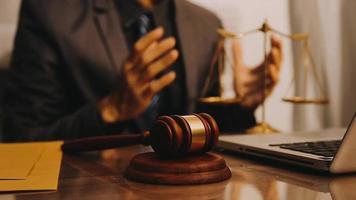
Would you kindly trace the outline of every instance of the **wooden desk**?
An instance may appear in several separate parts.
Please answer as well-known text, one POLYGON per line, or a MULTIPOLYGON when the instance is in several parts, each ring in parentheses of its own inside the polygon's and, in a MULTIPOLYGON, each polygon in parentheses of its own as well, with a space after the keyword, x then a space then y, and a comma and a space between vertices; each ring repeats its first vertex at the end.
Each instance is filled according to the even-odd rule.
POLYGON ((120 149, 101 152, 76 155, 65 155, 62 164, 58 191, 54 192, 21 193, 13 194, 4 194, 0 195, 0 200, 21 200, 34 199, 38 200, 65 199, 91 199, 95 200, 110 199, 208 199, 263 199, 276 200, 291 199, 295 200, 299 199, 308 200, 316 199, 320 200, 325 199, 332 199, 332 196, 337 199, 356 199, 356 175, 332 177, 317 175, 312 172, 298 172, 298 170, 291 170, 286 167, 273 167, 269 164, 259 162, 244 158, 240 156, 222 153, 231 169, 233 175, 231 179, 227 181, 213 184, 192 186, 170 186, 152 185, 137 183, 127 180, 123 177, 122 173, 131 158, 138 153, 150 150, 149 148, 141 146, 135 146, 120 149))

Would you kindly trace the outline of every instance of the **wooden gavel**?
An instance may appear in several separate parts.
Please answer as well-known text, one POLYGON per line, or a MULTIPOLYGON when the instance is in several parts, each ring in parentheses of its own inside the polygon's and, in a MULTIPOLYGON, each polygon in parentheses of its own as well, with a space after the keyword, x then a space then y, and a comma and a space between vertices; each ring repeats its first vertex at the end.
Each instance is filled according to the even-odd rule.
POLYGON ((180 156, 193 153, 204 152, 210 151, 214 147, 218 140, 219 130, 217 123, 209 114, 203 113, 190 115, 180 116, 176 115, 170 116, 163 116, 159 117, 151 129, 151 130, 139 135, 123 135, 103 136, 79 139, 75 140, 67 141, 62 145, 62 152, 75 152, 99 150, 107 149, 137 144, 151 145, 155 152, 163 156, 180 156))

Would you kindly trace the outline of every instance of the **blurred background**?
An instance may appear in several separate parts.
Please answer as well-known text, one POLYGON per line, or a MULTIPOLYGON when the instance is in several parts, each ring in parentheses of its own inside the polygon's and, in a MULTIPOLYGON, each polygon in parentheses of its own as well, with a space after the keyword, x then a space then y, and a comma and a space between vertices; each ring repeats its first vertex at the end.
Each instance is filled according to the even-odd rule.
MULTIPOLYGON (((221 18, 226 29, 237 33, 259 28, 266 18, 270 25, 284 33, 296 33, 309 32, 311 49, 316 65, 317 70, 330 101, 328 105, 295 105, 281 100, 295 71, 300 67, 299 50, 295 44, 288 40, 283 38, 284 54, 284 60, 279 84, 272 95, 267 101, 266 106, 267 121, 273 126, 283 131, 302 130, 309 130, 332 127, 345 127, 350 121, 356 110, 356 57, 352 54, 356 47, 356 24, 352 21, 356 16, 354 9, 356 5, 356 1, 352 0, 270 0, 190 0, 212 11, 221 18)), ((8 66, 17 22, 20 0, 13 0, 9 1, 0 1, 0 79, 5 76, 3 72, 8 66)), ((262 62, 263 54, 263 38, 261 34, 255 34, 242 40, 245 62, 252 65, 262 62)), ((230 68, 226 68, 223 78, 225 96, 232 96, 232 74, 230 68)), ((291 90, 298 90, 302 83, 298 80, 291 90)), ((261 119, 261 111, 259 108, 256 113, 257 118, 261 119)))

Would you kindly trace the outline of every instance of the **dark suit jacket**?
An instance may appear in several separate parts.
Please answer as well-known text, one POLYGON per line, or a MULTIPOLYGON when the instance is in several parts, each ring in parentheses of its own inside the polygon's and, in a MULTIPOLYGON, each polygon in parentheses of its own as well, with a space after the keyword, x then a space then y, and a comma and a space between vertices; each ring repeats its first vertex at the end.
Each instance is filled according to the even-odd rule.
MULTIPOLYGON (((121 27, 118 11, 114 0, 25 0, 22 4, 18 29, 15 44, 4 107, 5 111, 5 137, 9 140, 33 140, 66 139, 106 134, 112 132, 118 132, 130 122, 121 122, 114 125, 104 125, 99 115, 96 102, 108 94, 114 88, 121 65, 128 54, 128 50, 121 27)), ((175 0, 176 16, 176 22, 186 75, 188 111, 193 113, 196 101, 208 72, 208 67, 218 39, 216 28, 221 26, 219 19, 206 10, 183 0, 175 0)), ((241 127, 247 127, 254 123, 253 111, 238 109, 238 114, 241 121, 241 127)), ((209 94, 216 93, 216 89, 212 88, 209 94)))

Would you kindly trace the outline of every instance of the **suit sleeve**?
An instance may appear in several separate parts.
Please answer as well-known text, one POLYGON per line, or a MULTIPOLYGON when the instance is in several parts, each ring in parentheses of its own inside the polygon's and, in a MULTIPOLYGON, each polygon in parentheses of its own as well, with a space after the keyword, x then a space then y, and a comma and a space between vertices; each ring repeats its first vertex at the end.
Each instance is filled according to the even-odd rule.
MULTIPOLYGON (((64 89, 61 77, 63 70, 61 60, 58 52, 56 52, 56 44, 46 29, 41 18, 46 18, 38 14, 34 8, 33 1, 23 1, 20 13, 20 18, 16 35, 10 71, 7 80, 7 85, 4 100, 4 111, 5 115, 4 130, 4 138, 9 141, 44 140, 69 139, 105 134, 105 127, 95 102, 89 103, 75 110, 70 107, 70 101, 66 90, 64 89)), ((125 122, 114 125, 120 127, 125 127, 125 122)))
MULTIPOLYGON (((202 103, 198 103, 197 109, 200 113, 201 111, 206 112, 210 114, 214 117, 218 124, 221 131, 226 132, 240 132, 252 127, 256 125, 256 120, 254 115, 255 109, 246 108, 241 105, 237 104, 233 104, 207 105, 202 103)), ((215 63, 215 66, 212 79, 210 85, 209 89, 205 96, 207 97, 212 96, 217 96, 221 95, 221 85, 219 77, 218 68, 218 63, 215 63)), ((222 28, 221 22, 219 20, 219 27, 222 28)))
MULTIPOLYGON (((254 114, 255 109, 246 108, 238 104, 215 104, 207 105, 202 103, 198 103, 197 108, 199 112, 206 112, 212 115, 219 125, 220 131, 225 132, 240 132, 252 127, 256 125, 256 120, 254 114)), ((220 83, 216 72, 212 81, 212 86, 206 96, 216 96, 220 95, 220 83)))

